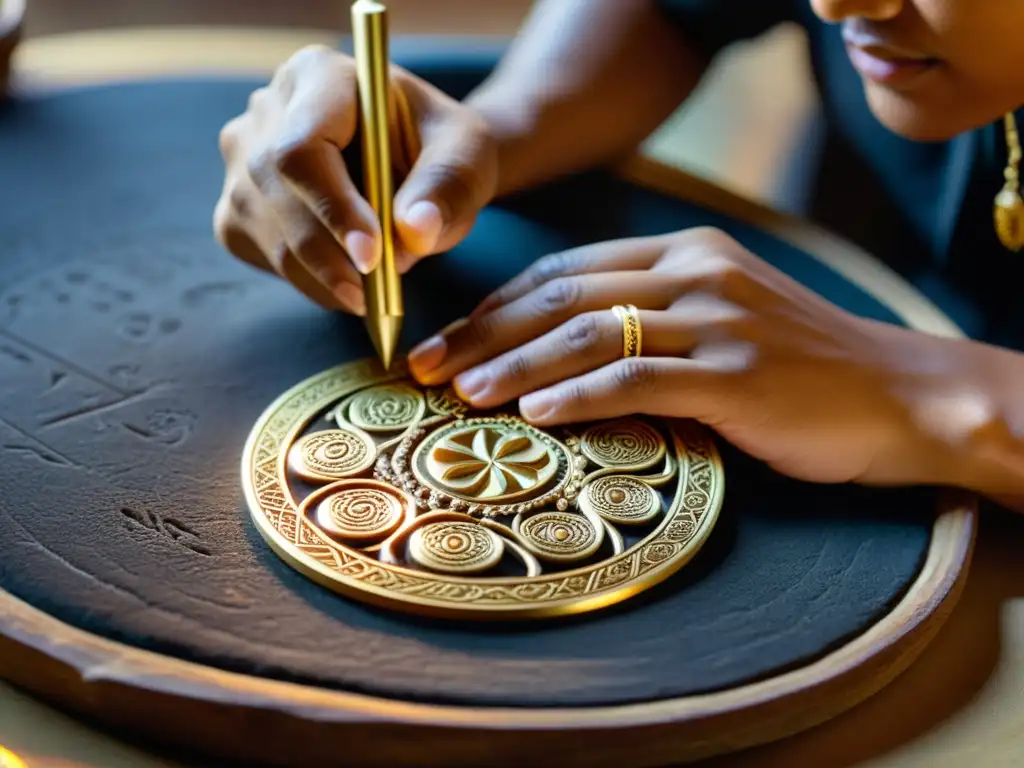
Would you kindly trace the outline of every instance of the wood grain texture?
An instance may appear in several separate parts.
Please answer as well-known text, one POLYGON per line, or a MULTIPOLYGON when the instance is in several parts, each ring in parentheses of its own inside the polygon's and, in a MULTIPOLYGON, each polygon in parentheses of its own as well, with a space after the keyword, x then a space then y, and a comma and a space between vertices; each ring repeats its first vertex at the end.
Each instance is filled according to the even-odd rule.
MULTIPOLYGON (((296 764, 320 764, 338 760, 338 744, 346 745, 345 761, 366 764, 493 764, 496 753, 511 765, 527 760, 559 765, 636 764, 640 744, 645 765, 690 760, 780 738, 837 715, 883 687, 910 664, 936 634, 962 590, 974 536, 976 512, 972 499, 951 493, 937 519, 933 543, 919 579, 893 612, 863 635, 816 662, 770 680, 719 693, 654 704, 575 710, 478 710, 399 703, 225 673, 127 647, 81 632, 10 596, 0 594, 0 671, 4 677, 71 710, 160 741, 174 735, 164 724, 174 721, 197 750, 252 761, 287 761, 296 764)), ((957 330, 944 316, 859 250, 825 233, 747 203, 689 176, 640 158, 622 168, 630 178, 758 224, 812 252, 884 302, 915 329, 956 336, 957 330)), ((157 38, 136 37, 129 58, 103 60, 109 77, 128 77, 153 73, 152 63, 137 54, 150 51, 164 73, 175 72, 173 48, 190 51, 189 70, 205 66, 193 54, 202 49, 217 49, 210 71, 232 71, 224 46, 247 50, 247 72, 263 55, 263 69, 280 61, 281 38, 228 34, 221 45, 195 48, 165 32, 163 48, 157 38)), ((26 68, 41 83, 60 86, 59 66, 44 73, 26 68)), ((75 60, 65 44, 63 55, 75 60)))

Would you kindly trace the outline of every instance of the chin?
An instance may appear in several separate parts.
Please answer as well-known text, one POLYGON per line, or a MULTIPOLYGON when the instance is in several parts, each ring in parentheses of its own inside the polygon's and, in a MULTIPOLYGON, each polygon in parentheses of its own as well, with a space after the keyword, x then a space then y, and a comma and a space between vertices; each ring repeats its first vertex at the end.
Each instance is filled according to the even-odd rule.
POLYGON ((866 83, 865 90, 868 104, 875 118, 890 131, 909 140, 921 142, 937 142, 949 140, 980 125, 969 119, 973 116, 964 110, 926 103, 923 99, 899 93, 872 83, 866 83))

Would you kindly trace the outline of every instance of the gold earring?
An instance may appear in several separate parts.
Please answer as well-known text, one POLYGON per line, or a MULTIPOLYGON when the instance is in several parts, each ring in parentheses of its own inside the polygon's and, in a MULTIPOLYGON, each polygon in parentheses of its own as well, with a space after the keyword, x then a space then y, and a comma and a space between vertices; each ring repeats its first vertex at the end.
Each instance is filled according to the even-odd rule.
POLYGON ((994 202, 994 210, 995 228, 1000 240, 1007 249, 1016 252, 1024 248, 1024 201, 1021 196, 1020 181, 1020 165, 1022 158, 1021 146, 1013 112, 1009 112, 1004 116, 1005 131, 1008 150, 1008 162, 1004 171, 1005 183, 994 202))

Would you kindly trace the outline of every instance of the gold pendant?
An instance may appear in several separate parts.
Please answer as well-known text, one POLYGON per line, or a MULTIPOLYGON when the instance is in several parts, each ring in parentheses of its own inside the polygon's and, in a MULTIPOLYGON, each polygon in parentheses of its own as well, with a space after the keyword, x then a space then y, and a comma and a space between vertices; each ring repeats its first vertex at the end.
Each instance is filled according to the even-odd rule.
POLYGON ((994 222, 997 235, 1004 246, 1009 250, 1017 252, 1024 246, 1024 204, 1020 192, 1020 164, 1022 160, 1022 150, 1014 112, 1008 112, 1004 117, 1004 126, 1007 148, 1007 165, 1004 171, 1005 184, 994 200, 994 222))
POLYGON ((994 212, 995 228, 1001 242, 1009 250, 1017 252, 1024 248, 1024 202, 1019 191, 1009 185, 1002 189, 995 199, 994 212))
POLYGON ((471 411, 450 389, 420 388, 398 364, 388 374, 374 361, 358 361, 326 371, 287 391, 261 415, 245 446, 242 479, 249 510, 262 536, 281 558, 309 578, 348 597, 397 610, 434 616, 475 619, 548 617, 595 610, 626 599, 668 578, 695 555, 712 532, 723 500, 723 467, 710 432, 693 423, 633 417, 541 431, 513 414, 471 411))

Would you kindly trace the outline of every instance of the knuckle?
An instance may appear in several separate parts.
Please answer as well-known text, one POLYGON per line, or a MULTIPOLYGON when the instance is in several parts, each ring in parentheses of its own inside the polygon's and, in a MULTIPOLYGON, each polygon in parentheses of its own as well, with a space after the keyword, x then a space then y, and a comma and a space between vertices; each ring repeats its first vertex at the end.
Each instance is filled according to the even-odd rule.
POLYGON ((257 188, 266 191, 271 184, 275 174, 275 162, 271 152, 266 147, 252 152, 246 157, 246 170, 250 178, 257 188))
POLYGON ((557 312, 569 310, 579 302, 582 287, 577 279, 560 277, 547 283, 541 287, 538 297, 538 302, 543 312, 557 312))
POLYGON ((307 65, 319 63, 330 60, 338 54, 335 50, 324 44, 315 43, 305 45, 295 52, 287 62, 285 66, 293 69, 300 68, 307 65))
POLYGON ((320 66, 322 62, 329 61, 332 56, 337 54, 327 46, 320 44, 310 44, 304 46, 295 52, 279 66, 273 78, 272 85, 288 99, 294 89, 295 82, 308 68, 320 66))
POLYGON ((274 144, 270 152, 274 169, 283 176, 288 177, 300 176, 307 165, 310 158, 310 143, 306 136, 289 136, 278 139, 274 144))
POLYGON ((694 237, 711 245, 724 245, 733 242, 733 238, 723 230, 719 228, 711 226, 701 226, 691 230, 694 237))
POLYGON ((601 337, 599 325, 594 313, 585 313, 575 317, 566 324, 564 336, 564 345, 569 352, 580 352, 592 349, 599 344, 601 337))
POLYGON ((250 94, 247 101, 247 112, 257 112, 265 101, 269 90, 265 87, 261 87, 253 90, 250 94))
POLYGON ((574 382, 566 386, 562 400, 562 404, 571 403, 577 406, 587 406, 593 399, 593 393, 588 387, 578 382, 574 382))
POLYGON ((642 358, 629 358, 620 362, 614 369, 615 384, 621 389, 641 393, 650 391, 655 386, 657 375, 653 365, 649 361, 642 358))
POLYGON ((568 274, 571 268, 569 256, 565 253, 554 253, 546 256, 537 261, 531 274, 532 287, 537 288, 550 281, 568 274))
POLYGON ((251 199, 244 189, 234 183, 229 189, 226 196, 227 200, 228 214, 237 219, 245 219, 251 214, 251 199))
POLYGON ((759 341, 763 335, 763 325, 754 313, 737 309, 723 319, 722 324, 729 337, 735 340, 751 342, 759 341))
POLYGON ((676 243, 687 247, 698 247, 702 249, 729 249, 733 247, 736 241, 726 232, 719 228, 711 226, 699 226, 686 230, 679 234, 676 243))
POLYGON ((315 228, 310 226, 299 226, 290 244, 292 251, 304 262, 318 265, 328 261, 322 247, 323 243, 315 228))
POLYGON ((529 374, 531 367, 525 357, 519 353, 513 353, 508 356, 503 365, 503 377, 508 379, 517 380, 525 378, 529 374))
POLYGON ((444 211, 446 221, 450 221, 461 212, 473 209, 477 194, 476 174, 472 169, 459 163, 442 163, 434 164, 424 170, 424 180, 429 187, 440 191, 439 202, 444 211))
POLYGON ((487 346, 495 336, 494 320, 488 315, 484 315, 468 323, 465 327, 465 331, 468 341, 472 344, 478 346, 487 346))
POLYGON ((218 144, 221 154, 224 159, 228 159, 237 145, 240 126, 240 120, 236 117, 226 123, 221 129, 218 135, 218 144))
POLYGON ((734 285, 745 278, 746 274, 742 267, 729 257, 721 254, 717 254, 709 260, 708 271, 709 276, 713 278, 717 284, 726 287, 734 285))

